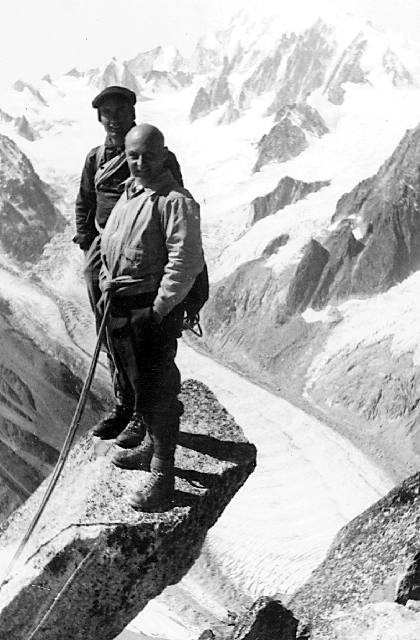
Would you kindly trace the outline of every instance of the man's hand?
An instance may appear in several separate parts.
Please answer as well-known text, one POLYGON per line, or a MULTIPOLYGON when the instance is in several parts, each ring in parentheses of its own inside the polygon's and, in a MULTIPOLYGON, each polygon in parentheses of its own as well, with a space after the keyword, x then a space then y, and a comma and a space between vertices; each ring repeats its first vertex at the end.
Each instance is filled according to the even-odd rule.
POLYGON ((94 237, 89 234, 84 235, 82 234, 76 234, 72 239, 74 243, 78 244, 81 249, 85 251, 89 249, 94 239, 94 237))
POLYGON ((160 320, 154 312, 152 307, 144 307, 146 308, 141 308, 133 310, 131 314, 131 321, 140 326, 151 325, 155 325, 160 324, 160 320))

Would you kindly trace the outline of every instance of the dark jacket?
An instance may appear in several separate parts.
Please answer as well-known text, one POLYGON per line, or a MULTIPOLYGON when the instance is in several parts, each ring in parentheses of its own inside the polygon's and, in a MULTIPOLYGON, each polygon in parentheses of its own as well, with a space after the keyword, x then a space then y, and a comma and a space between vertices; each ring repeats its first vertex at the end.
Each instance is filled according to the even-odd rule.
MULTIPOLYGON (((75 209, 76 217, 76 235, 72 240, 86 250, 90 245, 98 232, 96 225, 103 228, 113 208, 124 191, 124 183, 131 174, 126 161, 106 180, 101 183, 96 190, 95 185, 95 176, 98 168, 97 163, 98 155, 102 158, 101 165, 122 153, 122 149, 109 145, 106 139, 103 153, 100 147, 92 148, 86 158, 81 177, 79 191, 77 196, 75 209)), ((169 169, 178 184, 183 187, 183 181, 179 164, 174 154, 169 150, 164 168, 169 169)))

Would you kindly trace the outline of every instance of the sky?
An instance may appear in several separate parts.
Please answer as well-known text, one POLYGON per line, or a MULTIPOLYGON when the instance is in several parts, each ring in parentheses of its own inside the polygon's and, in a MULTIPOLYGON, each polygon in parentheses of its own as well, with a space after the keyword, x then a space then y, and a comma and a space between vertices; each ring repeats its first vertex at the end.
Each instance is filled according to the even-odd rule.
POLYGON ((178 46, 184 52, 191 51, 197 38, 212 30, 226 25, 229 16, 245 5, 252 5, 257 13, 268 11, 272 5, 288 14, 293 11, 303 11, 307 8, 316 6, 339 7, 363 15, 380 28, 399 32, 412 39, 420 41, 420 0, 207 0, 118 0, 18 0, 14 2, 3 2, 1 10, 2 32, 0 43, 0 84, 5 84, 19 78, 32 79, 48 73, 55 74, 64 72, 74 66, 84 69, 103 64, 113 56, 126 59, 159 44, 170 44, 178 46))

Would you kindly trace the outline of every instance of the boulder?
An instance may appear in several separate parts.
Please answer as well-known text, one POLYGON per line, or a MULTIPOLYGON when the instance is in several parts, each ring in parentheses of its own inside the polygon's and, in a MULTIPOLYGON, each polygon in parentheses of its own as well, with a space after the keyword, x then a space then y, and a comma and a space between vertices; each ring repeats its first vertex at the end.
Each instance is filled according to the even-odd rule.
POLYGON ((233 624, 225 625, 224 629, 220 628, 216 629, 206 629, 200 636, 198 640, 296 640, 296 635, 298 623, 292 612, 285 607, 279 600, 264 596, 258 599, 252 606, 235 620, 233 624))
MULTIPOLYGON (((130 508, 126 496, 140 487, 147 477, 145 472, 119 470, 110 463, 114 445, 84 436, 71 452, 59 482, 40 521, 26 547, 19 568, 0 590, 0 635, 15 640, 71 638, 75 640, 113 640, 150 600, 159 594, 167 585, 176 583, 184 576, 198 556, 208 530, 255 467, 256 448, 246 441, 240 429, 207 388, 197 382, 187 381, 183 386, 182 399, 185 405, 176 457, 176 497, 174 507, 165 513, 141 513, 130 508)), ((44 484, 2 527, 0 546, 4 558, 17 545, 40 501, 44 484)))
POLYGON ((295 640, 298 622, 293 615, 291 611, 285 608, 280 601, 265 597, 260 597, 254 604, 249 611, 243 616, 239 620, 235 625, 234 631, 225 640, 295 640))

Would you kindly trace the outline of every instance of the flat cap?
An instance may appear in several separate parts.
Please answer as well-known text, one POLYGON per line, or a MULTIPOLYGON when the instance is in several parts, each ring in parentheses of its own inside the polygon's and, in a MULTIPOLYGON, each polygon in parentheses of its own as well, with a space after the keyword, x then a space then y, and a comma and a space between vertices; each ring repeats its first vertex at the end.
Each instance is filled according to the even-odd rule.
POLYGON ((100 92, 92 101, 92 107, 96 108, 100 107, 103 102, 108 98, 113 97, 118 97, 126 101, 131 105, 135 105, 136 101, 136 94, 132 91, 124 87, 118 86, 109 86, 100 92))

